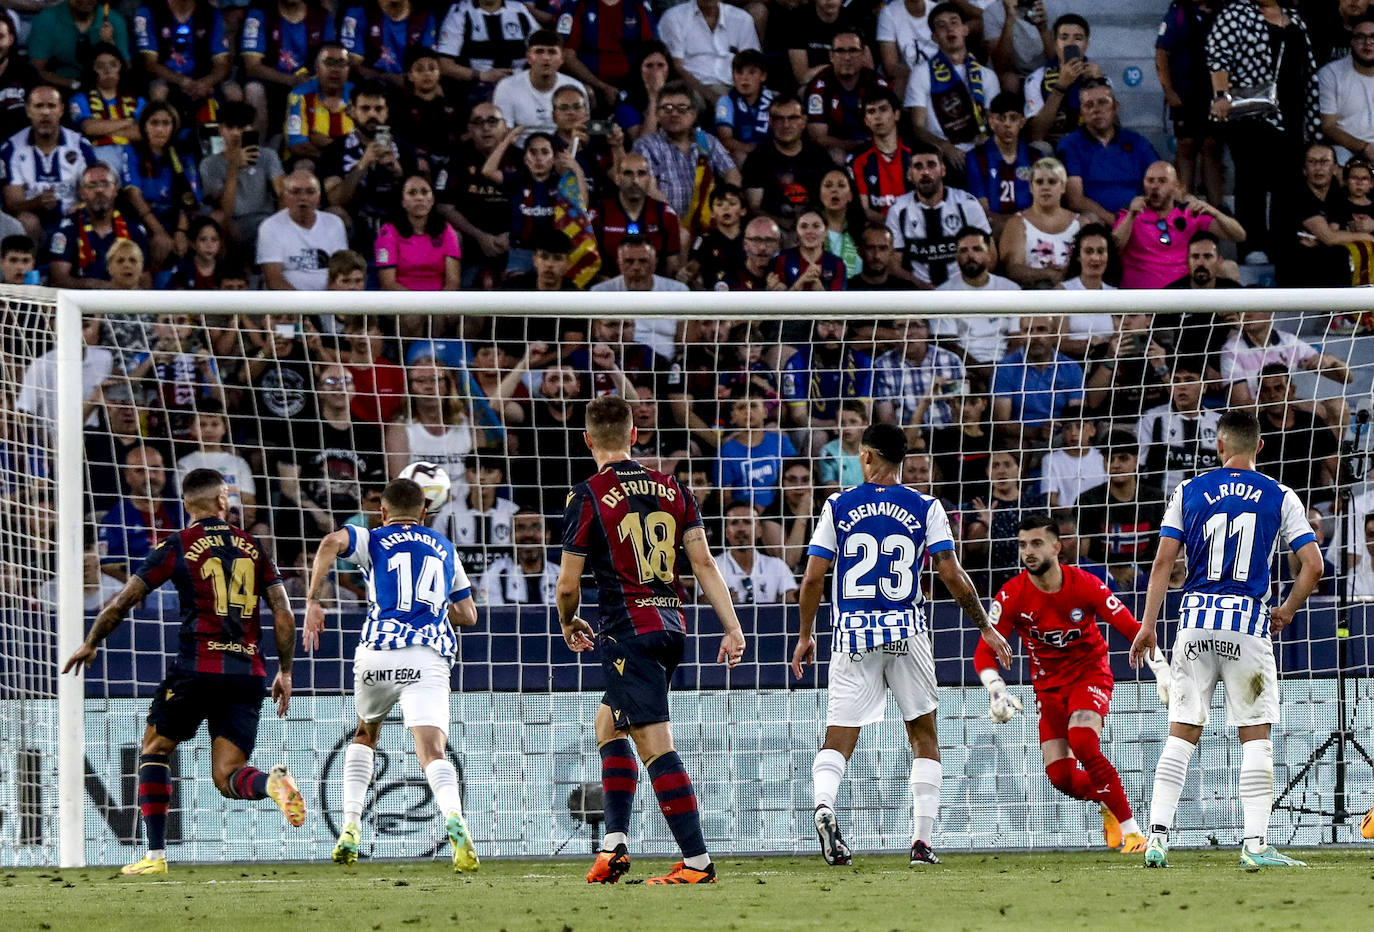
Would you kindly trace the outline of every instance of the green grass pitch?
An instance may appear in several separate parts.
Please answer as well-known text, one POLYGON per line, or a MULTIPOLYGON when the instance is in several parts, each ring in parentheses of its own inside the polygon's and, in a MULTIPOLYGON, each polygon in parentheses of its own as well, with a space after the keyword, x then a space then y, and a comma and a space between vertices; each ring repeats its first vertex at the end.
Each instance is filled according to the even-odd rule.
MULTIPOLYGON (((483 930, 752 930, 1027 929, 1300 930, 1371 928, 1374 909, 1374 847, 1293 851, 1312 867, 1250 874, 1237 867, 1234 850, 1175 851, 1169 870, 1144 870, 1138 857, 1107 852, 952 854, 939 866, 910 869, 903 855, 857 856, 853 868, 829 868, 815 857, 720 857, 720 883, 713 887, 587 886, 582 877, 590 860, 488 860, 475 875, 453 875, 446 862, 363 862, 351 869, 329 864, 174 866, 170 874, 152 879, 120 878, 115 868, 0 871, 0 914, 4 930, 78 930, 253 929, 407 930, 444 927, 483 930)), ((628 879, 641 878, 671 866, 664 859, 638 859, 628 879)))

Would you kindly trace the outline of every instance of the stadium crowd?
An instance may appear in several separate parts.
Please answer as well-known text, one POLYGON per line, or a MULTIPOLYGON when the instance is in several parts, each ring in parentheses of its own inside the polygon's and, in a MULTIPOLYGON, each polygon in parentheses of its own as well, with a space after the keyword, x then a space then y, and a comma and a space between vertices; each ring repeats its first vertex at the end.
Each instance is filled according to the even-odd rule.
MULTIPOLYGON (((1240 287, 1240 266, 1274 264, 1280 285, 1353 285, 1374 257, 1374 19, 1367 0, 1175 0, 1161 20, 1155 58, 1178 149, 1171 159, 1122 123, 1112 83, 1091 56, 1092 21, 1056 0, 687 1, 513 0, 319 2, 10 0, 0 22, 0 266, 6 283, 85 288, 343 290, 974 290, 1240 287)), ((985 596, 1017 570, 1016 525, 1025 511, 1055 509, 1068 553, 1123 591, 1142 588, 1167 489, 1214 459, 1217 408, 1251 402, 1274 438, 1260 458, 1324 514, 1330 511, 1345 404, 1297 402, 1290 377, 1299 368, 1349 382, 1349 368, 1256 312, 1233 317, 1201 311, 1178 320, 1114 317, 900 320, 830 323, 452 317, 219 319, 178 313, 87 322, 89 499, 103 571, 118 580, 164 534, 179 527, 174 477, 209 464, 232 478, 239 521, 269 541, 298 586, 307 544, 346 520, 369 521, 385 479, 416 459, 440 463, 454 480, 453 499, 439 515, 488 603, 550 602, 555 568, 548 555, 568 488, 591 468, 580 437, 584 401, 612 391, 633 400, 642 462, 678 474, 697 494, 740 601, 792 600, 815 513, 827 492, 857 481, 858 436, 872 418, 897 422, 909 433, 908 482, 949 502, 965 562, 985 596)), ((51 355, 30 362, 14 407, 38 415, 52 410, 51 355)))

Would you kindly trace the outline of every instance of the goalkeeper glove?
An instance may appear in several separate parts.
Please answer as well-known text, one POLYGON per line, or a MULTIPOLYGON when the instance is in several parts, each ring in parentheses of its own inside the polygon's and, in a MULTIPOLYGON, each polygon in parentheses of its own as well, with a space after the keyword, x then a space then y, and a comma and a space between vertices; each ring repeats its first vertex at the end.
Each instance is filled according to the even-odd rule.
POLYGON ((1159 698, 1162 704, 1167 707, 1169 703, 1171 683, 1171 669, 1162 651, 1156 645, 1145 658, 1156 679, 1156 687, 1159 698))
POLYGON ((980 678, 990 694, 990 716, 995 722, 1004 723, 1011 720, 1022 708, 1022 702, 1007 691, 1007 686, 994 667, 979 671, 980 678))

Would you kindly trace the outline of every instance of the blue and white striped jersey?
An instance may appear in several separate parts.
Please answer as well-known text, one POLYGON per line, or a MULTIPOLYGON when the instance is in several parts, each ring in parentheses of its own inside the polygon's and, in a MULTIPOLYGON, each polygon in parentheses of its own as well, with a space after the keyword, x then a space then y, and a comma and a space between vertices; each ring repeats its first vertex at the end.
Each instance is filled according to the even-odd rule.
POLYGON ((457 559, 454 546, 444 535, 422 525, 392 524, 370 530, 354 525, 345 525, 351 545, 341 558, 358 566, 367 584, 369 609, 360 644, 380 651, 415 646, 428 646, 452 662, 456 656, 457 640, 447 615, 447 606, 471 596, 471 586, 462 565, 457 559))
POLYGON ((818 521, 807 553, 834 561, 831 599, 833 631, 832 651, 856 653, 913 636, 928 629, 919 578, 926 554, 954 549, 947 516, 939 501, 906 486, 865 483, 828 497, 818 521))
POLYGON ((1170 498, 1159 534, 1182 542, 1189 563, 1181 611, 1181 627, 1236 631, 1268 637, 1268 608, 1266 603, 1271 583, 1270 567, 1280 536, 1294 552, 1316 538, 1305 516, 1305 508, 1292 489, 1254 470, 1220 467, 1181 483, 1170 498))

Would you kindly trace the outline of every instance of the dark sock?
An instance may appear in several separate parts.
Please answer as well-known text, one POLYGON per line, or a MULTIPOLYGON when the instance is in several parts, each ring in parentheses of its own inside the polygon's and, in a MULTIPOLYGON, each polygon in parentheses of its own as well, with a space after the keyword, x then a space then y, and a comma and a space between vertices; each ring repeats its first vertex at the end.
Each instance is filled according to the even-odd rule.
POLYGON ((227 782, 233 798, 248 800, 262 799, 267 797, 268 774, 250 765, 245 765, 232 773, 227 782))
POLYGON ((687 859, 706 854, 706 846, 701 828, 697 801, 692 783, 676 751, 670 751, 652 760, 647 767, 654 791, 662 812, 679 847, 687 859))
POLYGON ((139 771, 138 798, 148 849, 154 851, 165 850, 166 823, 169 806, 171 785, 169 755, 144 753, 140 755, 139 771))
POLYGON ((1108 759, 1101 753, 1099 735, 1091 728, 1080 726, 1068 728, 1068 740, 1074 755, 1078 758, 1091 781, 1091 794, 1089 798, 1105 805, 1119 821, 1124 822, 1132 817, 1132 810, 1117 772, 1108 759))
POLYGON ((604 828, 605 833, 628 833, 632 809, 639 773, 639 766, 629 739, 618 738, 601 745, 599 749, 602 765, 604 828))

